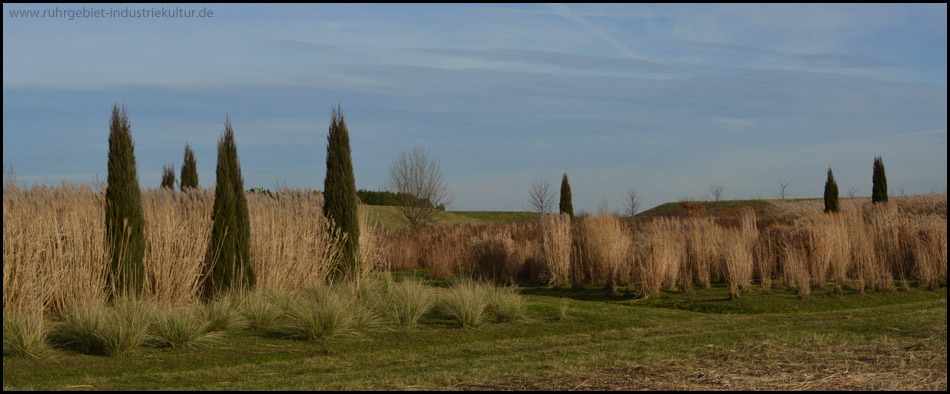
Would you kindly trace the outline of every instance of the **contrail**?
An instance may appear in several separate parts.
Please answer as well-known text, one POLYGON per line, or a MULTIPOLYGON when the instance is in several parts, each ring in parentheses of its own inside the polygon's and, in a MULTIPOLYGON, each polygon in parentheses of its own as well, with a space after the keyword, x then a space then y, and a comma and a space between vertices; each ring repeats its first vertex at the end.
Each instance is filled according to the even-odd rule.
POLYGON ((557 3, 547 5, 560 15, 568 19, 580 24, 585 27, 588 31, 602 39, 619 50, 622 54, 631 59, 638 60, 646 60, 638 55, 622 42, 618 40, 602 29, 582 16, 576 13, 563 4, 557 3))

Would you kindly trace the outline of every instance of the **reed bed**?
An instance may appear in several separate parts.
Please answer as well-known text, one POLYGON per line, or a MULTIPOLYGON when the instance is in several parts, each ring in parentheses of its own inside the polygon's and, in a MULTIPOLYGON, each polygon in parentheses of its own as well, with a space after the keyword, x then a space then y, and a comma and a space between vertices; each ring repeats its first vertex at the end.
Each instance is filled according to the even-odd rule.
POLYGON ((571 223, 570 216, 565 214, 557 215, 543 215, 540 220, 541 234, 541 247, 540 251, 541 259, 544 269, 540 279, 552 286, 570 285, 571 243, 571 223))
MULTIPOLYGON (((469 275, 502 283, 533 283, 576 286, 605 285, 610 290, 623 285, 645 298, 669 290, 689 291, 693 286, 706 287, 715 282, 726 282, 735 298, 757 281, 765 292, 778 285, 795 289, 806 298, 813 287, 833 286, 833 291, 891 291, 896 285, 938 288, 947 282, 947 243, 946 194, 894 197, 890 203, 872 205, 868 199, 844 199, 839 215, 823 214, 820 202, 778 203, 774 209, 759 212, 743 211, 735 218, 718 223, 713 217, 668 217, 626 220, 602 214, 573 221, 566 216, 547 215, 536 222, 435 227, 416 231, 373 229, 364 213, 360 252, 364 275, 375 270, 425 269, 431 278, 469 275)), ((55 318, 67 316, 73 308, 105 305, 109 298, 108 271, 110 258, 105 236, 103 185, 20 186, 7 182, 3 196, 3 305, 5 313, 39 313, 55 318)), ((293 293, 325 283, 345 235, 337 233, 323 215, 321 194, 303 190, 282 190, 274 195, 248 194, 251 223, 251 264, 257 274, 257 292, 293 293)), ((169 306, 185 306, 198 303, 210 240, 212 189, 183 192, 148 189, 142 194, 145 214, 147 296, 169 306)), ((249 300, 237 296, 245 309, 249 300)))

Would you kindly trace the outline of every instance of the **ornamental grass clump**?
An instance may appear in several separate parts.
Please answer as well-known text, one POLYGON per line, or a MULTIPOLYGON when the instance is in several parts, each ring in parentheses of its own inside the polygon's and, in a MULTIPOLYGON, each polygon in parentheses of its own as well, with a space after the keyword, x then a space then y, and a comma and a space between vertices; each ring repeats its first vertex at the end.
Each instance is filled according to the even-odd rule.
POLYGON ((444 293, 441 304, 443 308, 453 319, 457 321, 462 328, 470 328, 479 326, 482 322, 483 316, 487 310, 489 305, 488 286, 483 284, 468 280, 456 284, 444 293))
POLYGON ((242 309, 244 298, 235 293, 225 292, 220 294, 214 299, 202 305, 199 310, 203 318, 207 323, 206 332, 235 331, 247 326, 247 321, 245 317, 242 313, 242 309))
POLYGON ((8 312, 3 314, 3 356, 10 355, 24 356, 36 358, 43 354, 47 348, 45 341, 46 335, 45 325, 41 313, 8 312))
POLYGON ((415 326, 420 318, 432 308, 435 302, 433 290, 422 280, 413 278, 403 280, 399 282, 389 282, 386 287, 384 301, 380 308, 384 316, 400 328, 409 329, 415 326))
POLYGON ((108 309, 98 335, 102 345, 102 350, 106 355, 122 357, 152 338, 149 331, 150 326, 155 317, 157 308, 155 304, 149 300, 138 297, 120 297, 115 299, 112 307, 108 309))
POLYGON ((51 329, 50 338, 53 343, 58 346, 75 350, 86 354, 102 353, 104 345, 100 333, 106 323, 106 317, 107 311, 104 305, 97 303, 86 303, 72 306, 69 310, 64 312, 61 316, 61 320, 51 329))
POLYGON ((487 292, 489 303, 488 310, 494 315, 496 319, 502 322, 514 322, 523 319, 526 315, 526 306, 523 299, 515 287, 492 287, 487 288, 487 292))
POLYGON ((287 311, 285 327, 292 337, 309 340, 320 341, 326 340, 332 337, 349 331, 353 328, 354 320, 352 312, 353 304, 347 301, 338 289, 334 289, 327 286, 317 286, 306 290, 304 296, 293 303, 287 311))
POLYGON ((203 318, 201 309, 170 309, 157 313, 152 328, 152 341, 158 347, 165 347, 177 350, 200 346, 210 342, 218 333, 209 331, 209 321, 203 318))

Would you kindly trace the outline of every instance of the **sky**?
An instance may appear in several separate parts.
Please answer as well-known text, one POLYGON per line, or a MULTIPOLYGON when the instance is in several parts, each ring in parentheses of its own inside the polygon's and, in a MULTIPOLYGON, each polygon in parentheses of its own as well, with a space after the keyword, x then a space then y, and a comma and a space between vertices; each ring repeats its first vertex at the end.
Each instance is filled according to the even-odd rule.
POLYGON ((141 186, 158 187, 165 163, 180 171, 186 142, 195 150, 200 184, 213 187, 217 139, 222 135, 226 116, 232 123, 246 187, 322 188, 325 173, 326 137, 332 108, 340 104, 348 127, 357 188, 379 190, 385 185, 393 159, 403 150, 419 145, 438 161, 453 199, 450 210, 528 211, 529 183, 538 178, 547 180, 557 194, 563 173, 569 176, 575 212, 596 212, 605 201, 609 211, 621 210, 628 189, 636 189, 643 210, 670 201, 711 198, 710 185, 722 185, 724 199, 777 198, 782 183, 789 198, 822 197, 828 168, 832 169, 842 195, 870 196, 874 156, 883 157, 891 195, 947 192, 947 4, 721 4, 679 5, 622 4, 288 5, 159 5, 83 4, 3 5, 3 169, 22 183, 87 183, 107 177, 108 121, 114 103, 128 108, 141 186))

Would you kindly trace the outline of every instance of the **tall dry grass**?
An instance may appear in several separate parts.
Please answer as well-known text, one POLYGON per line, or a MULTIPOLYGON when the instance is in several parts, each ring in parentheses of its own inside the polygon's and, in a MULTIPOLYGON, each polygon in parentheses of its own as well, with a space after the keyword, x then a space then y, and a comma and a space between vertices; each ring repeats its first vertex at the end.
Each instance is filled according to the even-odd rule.
POLYGON ((736 299, 740 297, 741 292, 747 291, 751 284, 754 268, 754 260, 753 249, 758 237, 754 211, 750 208, 743 208, 740 217, 740 228, 736 230, 725 230, 722 234, 720 247, 721 251, 723 272, 727 284, 730 290, 730 297, 736 299))
POLYGON ((619 219, 613 216, 599 214, 594 216, 585 218, 579 223, 574 243, 574 266, 572 280, 573 284, 605 283, 607 292, 615 291, 618 280, 627 282, 620 278, 621 269, 626 267, 625 263, 631 242, 622 229, 619 219))
POLYGON ((206 253, 210 243, 212 222, 213 194, 207 191, 189 188, 181 192, 163 188, 157 190, 151 189, 144 191, 142 201, 145 218, 145 232, 146 246, 144 258, 146 269, 146 286, 148 294, 169 304, 176 305, 190 304, 195 302, 202 286, 206 253))
MULTIPOLYGON (((607 284, 609 288, 625 284, 645 297, 676 288, 687 291, 694 285, 705 287, 716 281, 726 282, 737 296, 755 279, 767 290, 776 279, 807 297, 812 287, 833 284, 836 292, 844 289, 890 291, 896 278, 904 287, 916 282, 919 286, 933 288, 947 283, 946 194, 899 197, 887 204, 871 204, 868 199, 846 199, 839 215, 824 215, 820 202, 785 203, 757 218, 753 213, 741 213, 737 226, 734 220, 718 223, 709 217, 637 219, 623 223, 604 214, 572 222, 564 216, 547 216, 534 223, 472 225, 395 231, 372 228, 364 223, 360 244, 364 271, 384 269, 428 268, 431 276, 442 277, 465 271, 501 282, 531 281, 556 285, 607 284)), ((62 315, 78 305, 103 305, 108 297, 108 252, 104 228, 104 202, 101 185, 18 186, 7 182, 3 197, 4 310, 62 315)), ((260 290, 288 293, 325 283, 342 238, 322 215, 322 197, 314 192, 283 190, 272 196, 249 194, 252 263, 260 290)), ((209 238, 213 194, 209 190, 184 192, 146 190, 143 194, 146 222, 147 294, 168 304, 187 304, 197 301, 209 238)))
POLYGON ((706 217, 704 218, 688 218, 682 221, 685 250, 683 269, 680 271, 683 278, 681 287, 685 290, 690 290, 690 283, 695 283, 705 289, 709 288, 712 280, 713 267, 717 263, 718 247, 718 241, 722 235, 722 229, 716 225, 713 218, 706 217))
POLYGON ((685 254, 684 243, 679 219, 659 218, 646 225, 641 233, 635 240, 630 257, 630 284, 634 285, 641 297, 647 297, 658 294, 662 290, 674 288, 679 271, 679 266, 685 254))
POLYGON ((251 264, 257 278, 257 286, 259 290, 282 293, 295 292, 327 281, 332 265, 339 255, 341 243, 345 235, 338 233, 322 213, 323 196, 312 192, 286 189, 276 193, 276 197, 253 193, 248 195, 251 229, 251 264))
POLYGON ((473 238, 471 246, 471 254, 473 262, 473 273, 475 277, 482 279, 488 279, 498 283, 515 283, 523 261, 519 261, 519 255, 516 248, 516 244, 507 230, 499 232, 484 232, 473 238))
POLYGON ((107 296, 107 268, 110 260, 105 233, 104 199, 101 187, 68 184, 64 182, 60 187, 37 185, 27 188, 10 183, 4 184, 3 199, 3 309, 7 311, 64 313, 77 304, 103 303, 107 296))
POLYGON ((570 285, 571 250, 571 223, 570 216, 566 214, 552 215, 544 215, 540 218, 541 234, 541 245, 540 250, 541 260, 544 266, 543 281, 552 286, 570 285))
POLYGON ((780 225, 771 227, 762 231, 757 238, 753 246, 754 268, 754 277, 758 277, 761 289, 765 293, 770 293, 779 272, 782 242, 786 239, 788 230, 785 226, 780 225))

